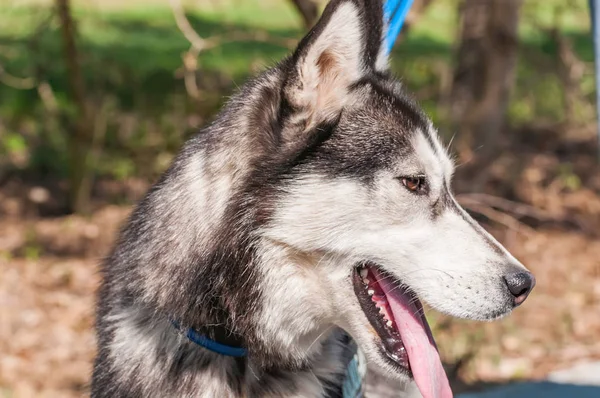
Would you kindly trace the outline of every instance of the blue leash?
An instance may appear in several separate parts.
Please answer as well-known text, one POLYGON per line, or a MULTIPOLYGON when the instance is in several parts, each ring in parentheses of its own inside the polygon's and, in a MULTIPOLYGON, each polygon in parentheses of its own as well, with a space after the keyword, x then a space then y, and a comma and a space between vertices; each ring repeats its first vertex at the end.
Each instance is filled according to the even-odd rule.
POLYGON ((413 0, 387 0, 384 4, 384 17, 389 23, 384 45, 386 45, 388 54, 390 53, 400 32, 410 9, 413 3, 413 0))

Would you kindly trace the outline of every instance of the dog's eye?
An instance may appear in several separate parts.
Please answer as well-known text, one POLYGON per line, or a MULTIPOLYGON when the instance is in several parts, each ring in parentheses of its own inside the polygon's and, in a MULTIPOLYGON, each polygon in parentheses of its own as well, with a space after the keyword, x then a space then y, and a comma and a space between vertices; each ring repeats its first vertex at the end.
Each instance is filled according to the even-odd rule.
POLYGON ((410 177, 401 177, 400 179, 403 185, 410 191, 414 193, 426 193, 427 189, 427 185, 426 180, 424 176, 412 176, 410 177))

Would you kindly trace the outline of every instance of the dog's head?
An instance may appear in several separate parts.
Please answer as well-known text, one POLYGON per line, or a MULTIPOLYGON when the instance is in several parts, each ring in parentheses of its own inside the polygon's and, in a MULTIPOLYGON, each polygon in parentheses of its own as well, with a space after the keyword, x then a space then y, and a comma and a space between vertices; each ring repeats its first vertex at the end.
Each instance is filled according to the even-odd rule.
POLYGON ((283 124, 281 134, 283 146, 303 145, 292 164, 283 191, 272 206, 273 213, 261 233, 270 240, 319 259, 309 271, 315 283, 319 302, 336 324, 348 330, 373 362, 401 376, 413 374, 415 378, 430 378, 435 364, 425 356, 431 355, 433 343, 425 321, 417 297, 444 313, 469 319, 490 320, 505 315, 524 300, 534 284, 534 277, 458 205, 450 190, 453 166, 431 122, 389 73, 384 43, 384 26, 381 1, 353 0, 333 0, 327 7, 320 21, 301 42, 286 68, 280 113, 283 124))

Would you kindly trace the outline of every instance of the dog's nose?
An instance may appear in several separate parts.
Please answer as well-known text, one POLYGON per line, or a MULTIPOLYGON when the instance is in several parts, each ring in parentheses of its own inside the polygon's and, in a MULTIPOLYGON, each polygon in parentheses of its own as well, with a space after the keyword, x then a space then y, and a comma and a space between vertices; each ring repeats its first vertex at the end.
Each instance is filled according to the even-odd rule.
POLYGON ((504 279, 507 285, 508 289, 514 297, 515 306, 522 304, 528 296, 531 291, 534 287, 536 283, 535 277, 531 273, 527 272, 518 272, 516 273, 509 274, 504 277, 504 279))

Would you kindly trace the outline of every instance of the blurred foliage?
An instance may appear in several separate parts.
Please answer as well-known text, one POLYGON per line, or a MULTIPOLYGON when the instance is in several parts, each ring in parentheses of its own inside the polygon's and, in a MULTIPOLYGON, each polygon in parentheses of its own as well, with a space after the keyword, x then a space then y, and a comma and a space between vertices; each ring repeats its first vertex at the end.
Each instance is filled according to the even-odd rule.
MULTIPOLYGON (((94 167, 97 176, 118 179, 134 177, 153 179, 165 168, 186 137, 210 119, 234 89, 250 76, 285 56, 290 50, 276 40, 227 42, 201 53, 198 62, 198 79, 202 99, 195 101, 187 94, 182 77, 182 55, 190 46, 177 27, 167 1, 99 1, 93 4, 79 0, 74 2, 74 17, 78 23, 80 48, 86 82, 93 107, 100 116, 96 130, 105 137, 99 160, 94 167)), ((52 90, 55 110, 42 100, 37 88, 19 89, 0 83, 0 168, 24 171, 35 178, 64 178, 68 166, 65 133, 69 128, 73 105, 68 102, 66 92, 68 83, 62 60, 59 28, 49 1, 8 0, 0 3, 0 65, 13 76, 47 81, 52 90)), ((580 121, 591 121, 594 112, 593 53, 586 0, 526 0, 522 13, 520 59, 509 114, 513 124, 540 123, 560 123, 565 119, 564 85, 557 73, 557 47, 548 30, 555 27, 571 45, 576 56, 586 67, 582 77, 577 83, 579 99, 575 111, 580 121)), ((443 108, 452 74, 453 54, 458 23, 457 0, 435 0, 420 20, 398 44, 393 53, 392 67, 443 130, 445 117, 443 108)), ((203 37, 226 35, 232 31, 251 34, 259 29, 272 38, 300 38, 303 23, 287 0, 198 0, 186 2, 187 15, 195 30, 203 37)))

